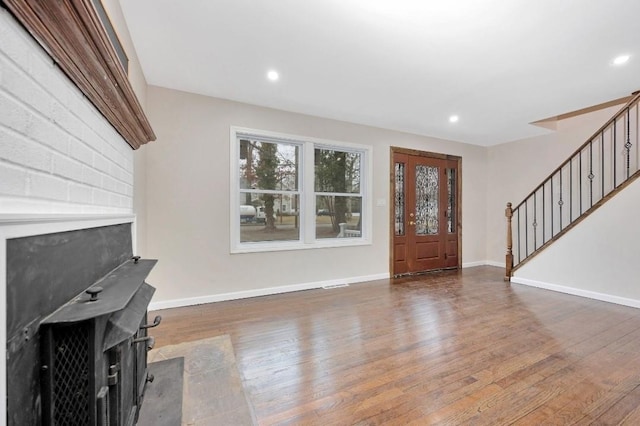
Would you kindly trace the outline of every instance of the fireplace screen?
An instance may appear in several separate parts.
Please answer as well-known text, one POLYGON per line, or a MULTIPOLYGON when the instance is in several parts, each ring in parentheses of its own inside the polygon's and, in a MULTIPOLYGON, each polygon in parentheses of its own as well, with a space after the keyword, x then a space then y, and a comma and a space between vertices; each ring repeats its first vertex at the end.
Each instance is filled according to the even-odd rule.
POLYGON ((51 351, 52 355, 53 377, 52 401, 53 411, 53 425, 90 424, 89 377, 90 372, 89 357, 89 334, 86 326, 82 324, 75 326, 58 327, 52 333, 53 346, 51 351))

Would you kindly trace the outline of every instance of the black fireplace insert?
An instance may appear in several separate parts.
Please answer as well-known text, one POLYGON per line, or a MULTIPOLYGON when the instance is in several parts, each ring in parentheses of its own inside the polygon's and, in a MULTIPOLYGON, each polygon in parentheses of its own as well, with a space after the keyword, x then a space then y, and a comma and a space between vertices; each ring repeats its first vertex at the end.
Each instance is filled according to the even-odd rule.
POLYGON ((155 289, 144 281, 157 261, 132 256, 130 223, 110 226, 7 240, 7 425, 132 425, 136 423, 142 402, 146 383, 153 379, 147 373, 147 351, 153 347, 154 339, 146 332, 160 323, 161 318, 157 316, 151 324, 147 324, 147 309, 155 289))

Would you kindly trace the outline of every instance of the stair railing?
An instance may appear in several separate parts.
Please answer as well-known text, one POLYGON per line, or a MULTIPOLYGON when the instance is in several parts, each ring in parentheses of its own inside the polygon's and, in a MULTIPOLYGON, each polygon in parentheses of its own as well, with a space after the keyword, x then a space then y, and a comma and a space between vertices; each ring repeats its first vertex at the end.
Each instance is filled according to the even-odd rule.
POLYGON ((509 280, 513 272, 542 250, 551 244, 634 180, 640 176, 640 106, 640 92, 634 92, 631 100, 527 196, 524 200, 514 207, 508 202, 505 212, 507 220, 507 244, 505 280, 509 280))

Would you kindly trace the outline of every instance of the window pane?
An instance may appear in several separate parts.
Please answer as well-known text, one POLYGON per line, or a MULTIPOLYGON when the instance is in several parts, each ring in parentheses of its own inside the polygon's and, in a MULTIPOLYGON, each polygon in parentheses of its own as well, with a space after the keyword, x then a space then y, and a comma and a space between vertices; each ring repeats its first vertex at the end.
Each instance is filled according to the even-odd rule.
POLYGON ((238 139, 240 156, 239 161, 240 189, 253 189, 287 191, 296 191, 298 188, 299 146, 282 143, 263 142, 244 138, 238 139))
POLYGON ((329 238, 361 238, 361 225, 362 197, 336 196, 326 196, 318 195, 316 198, 317 215, 316 216, 316 239, 329 238))
POLYGON ((351 193, 360 193, 360 175, 361 153, 315 148, 315 179, 314 186, 316 192, 351 193))
POLYGON ((300 237, 300 232, 298 211, 299 207, 299 199, 298 195, 283 192, 278 194, 240 193, 241 204, 240 209, 240 242, 283 241, 297 241, 300 237))

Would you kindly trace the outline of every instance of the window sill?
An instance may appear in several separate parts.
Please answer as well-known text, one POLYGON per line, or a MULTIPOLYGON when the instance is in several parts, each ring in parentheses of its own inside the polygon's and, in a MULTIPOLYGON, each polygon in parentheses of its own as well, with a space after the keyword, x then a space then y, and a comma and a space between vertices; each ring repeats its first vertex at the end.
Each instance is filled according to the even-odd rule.
POLYGON ((338 238, 340 239, 317 240, 312 243, 294 242, 272 243, 245 243, 240 246, 233 247, 229 250, 231 254, 258 253, 263 252, 293 251, 315 249, 365 246, 372 245, 372 240, 360 238, 338 238))

